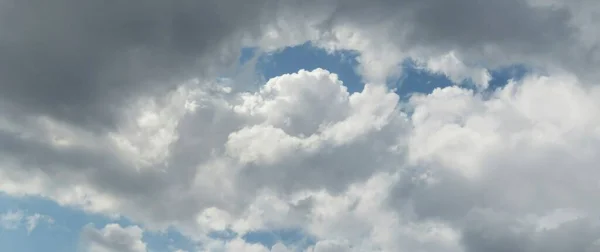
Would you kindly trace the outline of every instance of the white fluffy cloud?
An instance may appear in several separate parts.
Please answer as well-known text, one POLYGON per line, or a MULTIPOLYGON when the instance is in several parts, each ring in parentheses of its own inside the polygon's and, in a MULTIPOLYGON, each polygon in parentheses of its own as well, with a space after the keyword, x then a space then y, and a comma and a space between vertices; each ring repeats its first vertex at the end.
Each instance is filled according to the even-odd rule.
POLYGON ((84 227, 81 234, 81 239, 83 251, 90 252, 147 252, 147 245, 142 240, 143 233, 142 229, 137 226, 133 226, 123 227, 118 224, 108 224, 101 229, 97 229, 91 224, 84 227))
POLYGON ((216 252, 278 252, 292 252, 293 250, 284 245, 280 243, 276 243, 270 248, 258 243, 249 243, 240 238, 236 238, 228 241, 219 241, 215 240, 211 241, 204 245, 201 251, 216 252))
POLYGON ((470 80, 480 89, 484 89, 488 87, 491 76, 487 69, 476 69, 473 67, 468 67, 458 59, 454 52, 449 52, 448 54, 438 57, 429 59, 425 64, 425 68, 435 73, 440 73, 446 75, 452 82, 459 84, 466 80, 470 80))
MULTIPOLYGON (((48 153, 36 161, 48 164, 42 167, 26 162, 17 155, 4 161, 1 189, 13 195, 38 194, 51 198, 62 204, 79 206, 89 211, 110 214, 122 214, 155 227, 180 224, 191 233, 203 232, 215 228, 229 228, 240 215, 253 213, 247 207, 254 205, 254 198, 265 189, 274 192, 274 197, 283 197, 282 207, 287 208, 288 214, 299 214, 306 209, 296 209, 295 204, 285 197, 299 191, 324 189, 339 192, 344 191, 348 185, 368 178, 377 171, 390 171, 396 168, 397 151, 394 147, 398 131, 405 131, 406 117, 397 109, 398 97, 381 85, 367 85, 362 93, 349 94, 334 74, 318 69, 313 71, 303 71, 273 79, 257 92, 237 93, 216 84, 191 82, 164 97, 134 103, 129 113, 134 120, 125 122, 120 130, 100 135, 48 119, 41 120, 34 118, 10 129, 22 133, 8 136, 10 140, 22 144, 24 149, 36 146, 33 150, 48 153), (57 145, 53 139, 62 138, 63 144, 57 145), (34 139, 26 137, 29 132, 36 134, 34 139)), ((236 224, 241 230, 264 228, 253 224, 236 224)), ((276 223, 272 225, 287 225, 290 223, 276 223)), ((5 155, 15 150, 4 150, 5 155)), ((268 219, 258 223, 272 222, 268 219)))
POLYGON ((505 243, 505 248, 511 251, 562 251, 547 244, 549 237, 572 228, 582 232, 581 239, 574 241, 572 236, 563 234, 554 238, 566 243, 562 249, 584 251, 600 238, 591 227, 583 225, 584 220, 593 222, 592 216, 598 209, 598 204, 588 199, 600 190, 600 186, 595 165, 599 160, 594 153, 600 147, 598 99, 600 88, 583 85, 571 76, 530 76, 519 82, 513 82, 489 95, 485 95, 455 87, 434 90, 432 94, 415 97, 410 101, 415 110, 412 116, 414 130, 409 141, 410 165, 416 167, 413 177, 427 176, 426 180, 420 182, 408 181, 398 184, 394 199, 396 208, 409 206, 419 219, 442 219, 461 230, 466 251, 488 250, 505 243), (554 227, 549 229, 538 228, 550 219, 554 227), (566 210, 569 214, 565 218, 559 214, 566 210))
MULTIPOLYGON (((547 243, 559 237, 576 248, 587 249, 596 246, 595 226, 583 224, 599 207, 589 199, 600 189, 594 167, 600 136, 600 89, 583 84, 573 76, 530 76, 489 93, 454 86, 435 90, 431 94, 415 95, 405 105, 385 86, 370 84, 360 93, 348 93, 336 76, 324 70, 317 69, 277 77, 255 92, 237 92, 213 83, 191 82, 162 98, 132 110, 132 115, 141 134, 169 134, 168 144, 156 145, 132 142, 128 147, 113 139, 134 139, 130 131, 115 131, 102 136, 62 127, 79 142, 51 147, 55 152, 47 161, 71 170, 70 174, 39 173, 39 167, 4 165, 2 189, 12 194, 28 193, 42 194, 64 204, 72 204, 105 214, 123 214, 152 228, 172 225, 199 242, 208 251, 274 251, 291 248, 281 245, 271 248, 243 241, 240 236, 252 230, 299 228, 318 240, 308 251, 440 251, 476 251, 506 244, 514 251, 540 251, 552 247, 547 243), (89 158, 102 152, 104 159, 119 160, 116 167, 96 166, 93 170, 71 167, 74 148, 89 158), (207 232, 234 230, 239 236, 229 242, 210 239, 207 232), (152 148, 158 148, 169 153, 151 162, 143 151, 130 152, 131 146, 156 153, 152 148), (581 239, 571 241, 565 230, 582 233, 581 239), (81 149, 92 144, 85 139, 96 139, 93 149, 81 149), (118 179, 109 182, 96 176, 118 179)), ((132 249, 145 249, 139 228, 110 225, 100 230, 88 227, 83 236, 97 237, 94 247, 107 249, 113 236, 127 236, 132 249)), ((46 134, 61 133, 56 126, 39 131, 38 142, 52 144, 46 134)), ((100 165, 99 161, 81 159, 74 162, 100 165)), ((49 127, 32 121, 27 127, 49 127)))

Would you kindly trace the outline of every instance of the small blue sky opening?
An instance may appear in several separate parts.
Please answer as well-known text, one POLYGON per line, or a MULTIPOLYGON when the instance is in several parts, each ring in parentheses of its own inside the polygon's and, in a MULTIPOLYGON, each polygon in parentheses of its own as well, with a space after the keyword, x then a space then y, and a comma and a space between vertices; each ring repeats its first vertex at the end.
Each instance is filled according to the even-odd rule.
POLYGON ((446 87, 454 85, 446 76, 442 74, 432 73, 417 66, 415 62, 409 59, 408 59, 403 62, 401 66, 403 69, 402 74, 399 79, 392 87, 396 88, 396 92, 401 98, 405 99, 414 93, 431 93, 435 88, 446 87))
POLYGON ((489 84, 490 84, 489 89, 493 90, 506 85, 509 80, 520 81, 527 73, 532 72, 530 68, 524 65, 512 65, 510 66, 500 67, 500 68, 489 70, 492 77, 492 79, 489 84))
POLYGON ((300 45, 286 48, 273 52, 256 55, 259 51, 255 48, 243 48, 241 51, 240 64, 246 63, 257 55, 256 71, 266 80, 285 74, 291 73, 295 73, 302 69, 311 71, 317 68, 321 68, 333 73, 337 74, 339 79, 344 83, 350 93, 363 91, 363 83, 361 78, 357 73, 355 68, 359 65, 356 59, 357 53, 352 51, 343 50, 332 52, 332 53, 320 48, 314 46, 309 42, 300 45))

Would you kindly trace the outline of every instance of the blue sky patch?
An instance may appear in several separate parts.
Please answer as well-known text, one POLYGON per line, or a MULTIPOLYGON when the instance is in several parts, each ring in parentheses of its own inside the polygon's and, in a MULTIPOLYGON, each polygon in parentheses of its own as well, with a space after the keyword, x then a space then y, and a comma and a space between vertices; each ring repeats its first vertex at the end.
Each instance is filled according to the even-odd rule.
POLYGON ((252 57, 257 56, 257 61, 256 70, 265 80, 285 74, 298 72, 301 68, 310 71, 319 68, 325 69, 333 73, 337 74, 339 79, 344 83, 350 93, 362 91, 363 85, 361 77, 356 73, 355 69, 358 64, 356 60, 357 53, 350 51, 338 51, 330 53, 323 49, 312 46, 310 42, 298 46, 288 47, 275 52, 256 55, 258 51, 252 48, 248 48, 242 49, 240 63, 247 63, 252 57))
POLYGON ((490 70, 490 72, 492 79, 489 84, 490 84, 489 89, 495 89, 504 86, 511 79, 517 81, 522 79, 530 70, 530 69, 523 65, 514 65, 490 70))
POLYGON ((396 93, 398 93, 401 98, 406 98, 414 93, 431 93, 435 88, 451 86, 454 84, 443 74, 432 73, 416 66, 414 62, 410 60, 405 60, 402 65, 403 71, 401 77, 395 83, 391 83, 391 87, 396 89, 396 93))

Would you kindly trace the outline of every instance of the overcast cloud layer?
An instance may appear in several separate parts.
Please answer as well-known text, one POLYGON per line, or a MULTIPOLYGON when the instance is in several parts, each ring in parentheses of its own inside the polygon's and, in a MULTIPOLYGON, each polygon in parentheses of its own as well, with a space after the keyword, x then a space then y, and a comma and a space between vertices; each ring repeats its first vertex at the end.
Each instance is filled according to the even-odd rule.
MULTIPOLYGON (((48 1, 0 0, 0 191, 15 197, 39 196, 92 213, 127 217, 140 226, 86 226, 80 236, 83 252, 147 251, 142 232, 172 227, 195 242, 199 251, 325 251, 588 252, 600 251, 600 204, 595 198, 600 192, 600 96, 599 1, 590 0, 563 1, 553 0, 423 0, 348 0, 302 1, 290 0, 112 1, 68 0, 48 1), (325 69, 308 69, 275 77, 253 90, 254 78, 220 78, 235 69, 241 47, 256 47, 266 53, 309 41, 324 49, 357 51, 358 70, 365 83, 363 91, 351 94, 335 74, 325 69), (400 65, 409 58, 430 72, 443 74, 458 85, 403 99, 385 84, 402 74, 400 65), (279 243, 271 247, 248 243, 241 238, 250 231, 296 228, 317 240, 309 248, 279 243), (498 88, 489 86, 491 76, 487 69, 518 64, 532 69, 528 75, 498 88), (208 234, 220 231, 236 232, 237 237, 222 241, 208 234), (467 79, 475 86, 460 85, 467 79)), ((41 217, 3 214, 1 222, 7 225, 35 218, 32 229, 41 217)))

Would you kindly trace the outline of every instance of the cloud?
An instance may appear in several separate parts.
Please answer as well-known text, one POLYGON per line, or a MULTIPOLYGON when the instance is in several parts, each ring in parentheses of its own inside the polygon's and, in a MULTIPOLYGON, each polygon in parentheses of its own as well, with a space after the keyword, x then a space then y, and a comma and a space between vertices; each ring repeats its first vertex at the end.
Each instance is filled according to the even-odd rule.
POLYGON ((1 224, 2 222, 2 227, 6 229, 16 229, 20 224, 24 216, 22 212, 18 211, 11 211, 4 213, 0 216, 1 224))
POLYGON ((455 0, 448 2, 403 0, 399 1, 378 0, 365 3, 358 1, 281 1, 263 0, 250 3, 236 0, 198 2, 177 1, 166 3, 159 1, 101 5, 70 0, 49 4, 42 1, 24 2, 4 0, 1 31, 2 37, 2 106, 17 115, 44 115, 98 130, 114 129, 123 120, 122 107, 141 95, 151 95, 171 90, 181 81, 195 77, 214 77, 236 61, 240 46, 255 45, 274 50, 312 40, 322 47, 355 50, 361 53, 359 57, 360 69, 365 78, 372 81, 383 81, 387 76, 398 74, 398 66, 407 56, 426 61, 454 51, 467 66, 473 66, 473 62, 481 62, 486 66, 516 63, 527 63, 565 68, 583 75, 589 71, 579 71, 586 66, 597 67, 597 37, 593 28, 596 22, 589 10, 597 7, 594 1, 581 1, 572 4, 556 3, 546 0, 531 1, 511 0, 500 3, 469 0, 455 0))
POLYGON ((599 62, 597 31, 592 28, 599 23, 592 13, 600 7, 593 1, 570 2, 546 0, 513 0, 500 2, 471 0, 433 1, 417 1, 407 0, 399 1, 379 0, 366 3, 359 1, 322 1, 302 6, 293 5, 284 11, 279 22, 271 24, 269 32, 265 33, 260 41, 266 49, 272 45, 293 45, 301 41, 312 40, 314 44, 332 50, 342 49, 358 51, 359 71, 367 81, 382 82, 401 74, 400 64, 409 57, 420 62, 434 61, 452 52, 465 66, 464 72, 475 72, 478 80, 482 69, 518 64, 524 64, 545 69, 575 73, 580 77, 589 80, 598 79, 595 70, 599 62), (311 9, 305 13, 302 9, 311 9))
POLYGON ((233 239, 224 241, 225 240, 220 240, 212 239, 203 244, 199 251, 218 252, 238 252, 236 251, 245 252, 286 252, 299 251, 297 250, 293 250, 285 245, 281 243, 277 243, 270 247, 270 248, 262 244, 258 243, 249 243, 243 239, 239 237, 233 239))
MULTIPOLYGON (((150 227, 163 228, 169 225, 183 226, 182 231, 192 234, 200 234, 213 227, 226 228, 242 214, 251 213, 247 209, 264 190, 272 191, 276 197, 302 190, 319 189, 341 192, 350 184, 366 179, 378 170, 393 170, 398 156, 392 146, 396 140, 396 132, 404 130, 405 118, 397 109, 398 96, 382 86, 368 84, 363 92, 350 94, 335 75, 320 69, 276 77, 256 92, 235 92, 223 87, 224 83, 190 81, 164 96, 144 98, 131 103, 131 108, 125 112, 133 119, 116 130, 102 135, 86 129, 44 117, 9 129, 19 133, 4 136, 16 146, 2 150, 5 155, 12 155, 4 161, 1 189, 13 195, 36 194, 51 198, 61 204, 78 206, 88 211, 109 214, 121 214, 146 223, 150 227), (38 156, 35 160, 27 161, 21 149, 38 156)), ((296 212, 294 204, 284 201, 282 206, 296 212)), ((246 230, 263 227, 247 224, 246 230)))
MULTIPOLYGON (((593 0, 565 3, 546 0, 477 1, 473 0, 429 1, 252 1, 152 2, 106 5, 66 0, 59 3, 3 1, 0 16, 0 86, 0 190, 12 196, 37 195, 93 213, 125 216, 151 230, 173 227, 198 244, 219 251, 287 251, 296 247, 280 244, 270 248, 242 240, 243 234, 259 230, 296 228, 315 238, 315 243, 308 251, 589 251, 598 249, 598 228, 593 218, 600 205, 591 200, 598 191, 599 115, 597 19, 591 18, 598 6, 593 0), (350 94, 336 75, 323 69, 302 70, 273 78, 257 89, 240 88, 248 80, 216 78, 235 62, 239 47, 257 45, 268 51, 309 41, 328 50, 357 50, 360 73, 366 82, 363 91, 350 94), (469 79, 480 88, 473 90, 458 86, 436 89, 430 94, 414 95, 405 103, 384 82, 401 74, 400 63, 410 58, 458 83, 469 79), (489 68, 516 63, 533 66, 533 74, 495 90, 488 89, 489 68), (208 235, 214 231, 233 231, 237 235, 231 241, 215 240, 208 235)), ((145 251, 141 227, 110 224, 100 229, 87 225, 81 236, 90 251, 145 251)), ((1 217, 4 227, 24 225, 32 231, 43 217, 10 211, 1 217)))
POLYGON ((84 251, 95 252, 143 252, 147 251, 147 247, 146 243, 142 241, 143 232, 142 229, 137 226, 133 226, 123 227, 118 224, 108 224, 101 229, 97 229, 91 224, 84 227, 81 234, 81 240, 84 251))
MULTIPOLYGON (((42 194, 63 204, 80 206, 89 211, 110 214, 122 214, 147 225, 151 229, 171 225, 201 244, 215 249, 238 248, 268 252, 265 246, 248 244, 239 237, 254 230, 286 228, 300 228, 317 240, 312 250, 340 249, 347 251, 399 250, 448 251, 475 251, 503 246, 512 251, 535 251, 549 248, 547 243, 559 236, 582 250, 595 245, 595 227, 578 224, 582 218, 588 220, 598 208, 597 204, 577 195, 594 195, 598 184, 593 167, 597 160, 593 152, 598 140, 598 88, 583 85, 576 77, 566 75, 546 76, 532 75, 492 92, 480 92, 455 86, 434 90, 431 94, 415 95, 405 104, 400 104, 398 96, 380 85, 367 85, 362 92, 349 94, 335 75, 320 69, 276 77, 256 92, 236 92, 212 82, 189 82, 167 95, 131 104, 132 124, 107 135, 95 135, 73 126, 63 125, 70 144, 54 144, 46 134, 59 134, 62 128, 47 122, 27 125, 43 137, 14 139, 30 144, 37 143, 52 151, 36 161, 50 164, 44 168, 35 166, 14 166, 19 160, 17 154, 4 166, 2 189, 13 194, 42 194), (133 141, 127 146, 121 144, 134 136, 127 127, 137 127, 144 134, 168 134, 178 137, 161 138, 169 144, 154 145, 133 141), (238 236, 232 242, 216 241, 208 236, 210 231, 234 230, 238 236), (152 150, 169 150, 168 154, 148 159, 143 150, 152 150), (580 240, 568 240, 566 227, 583 233, 580 240), (76 164, 98 165, 91 169, 79 168, 76 164), (103 160, 113 160, 117 166, 105 166, 103 160), (94 140, 95 146, 88 144, 86 137, 94 140), (163 130, 155 133, 153 126, 163 130)), ((111 230, 130 230, 112 225, 101 230, 87 228, 89 233, 108 239, 111 230)))
POLYGON ((30 233, 38 226, 40 222, 46 222, 51 224, 54 223, 54 219, 53 219, 48 216, 39 214, 40 213, 36 213, 32 215, 26 217, 27 229, 28 233, 30 233))
POLYGON ((350 251, 351 249, 349 245, 344 242, 329 241, 325 241, 323 242, 318 242, 314 247, 314 248, 309 249, 309 251, 314 252, 339 252, 350 251))
POLYGON ((132 1, 125 4, 103 4, 68 0, 52 3, 41 1, 26 2, 2 0, 2 7, 0 32, 3 38, 0 46, 3 107, 14 107, 18 113, 48 116, 98 130, 116 127, 122 115, 120 110, 128 100, 143 94, 155 94, 174 88, 179 81, 198 75, 213 75, 236 60, 243 36, 251 36, 258 31, 263 16, 268 14, 272 1, 256 1, 251 4, 237 0, 192 2, 186 1, 132 1))
POLYGON ((435 90, 432 94, 414 97, 410 102, 414 107, 412 118, 414 129, 409 144, 410 164, 416 168, 405 176, 405 181, 398 184, 391 198, 395 209, 409 209, 420 220, 443 220, 455 229, 461 230, 463 243, 467 251, 495 250, 502 251, 559 251, 567 248, 583 252, 599 238, 593 231, 594 223, 590 218, 599 206, 588 200, 599 188, 594 163, 598 161, 591 151, 598 148, 598 87, 585 87, 571 76, 530 76, 519 82, 513 82, 495 92, 489 97, 456 87, 435 90), (571 240, 574 236, 556 233, 572 228, 578 231, 581 239, 571 240), (564 247, 550 246, 548 238, 565 243, 564 247), (585 221, 590 221, 590 226, 582 226, 585 221), (567 217, 561 217, 560 212, 566 213, 567 217))
POLYGON ((17 211, 8 211, 0 215, 0 227, 10 230, 25 227, 28 233, 30 233, 35 230, 40 223, 43 222, 50 224, 54 223, 54 219, 48 216, 36 213, 30 215, 25 212, 19 210, 17 211))
POLYGON ((429 59, 426 63, 426 68, 435 73, 440 73, 445 75, 453 82, 459 84, 466 80, 472 81, 478 89, 479 88, 486 89, 489 85, 489 81, 491 80, 491 76, 487 69, 476 69, 470 68, 464 65, 464 63, 459 60, 453 52, 447 54, 440 57, 436 58, 429 59))

